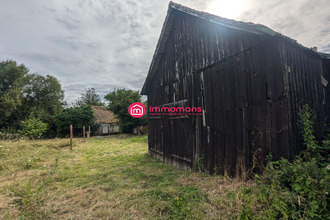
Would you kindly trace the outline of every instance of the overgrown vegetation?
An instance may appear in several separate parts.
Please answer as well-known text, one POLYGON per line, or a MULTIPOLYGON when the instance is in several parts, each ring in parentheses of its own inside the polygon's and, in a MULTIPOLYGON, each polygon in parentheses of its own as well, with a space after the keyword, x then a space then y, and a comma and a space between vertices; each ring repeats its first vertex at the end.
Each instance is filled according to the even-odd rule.
POLYGON ((315 117, 313 112, 306 104, 299 114, 303 140, 307 149, 299 155, 293 162, 283 159, 279 161, 269 161, 262 176, 256 176, 256 185, 253 187, 246 187, 241 190, 240 197, 242 200, 242 206, 240 210, 240 217, 244 219, 326 219, 330 218, 329 209, 330 176, 329 153, 330 148, 329 139, 324 140, 321 147, 316 142, 313 133, 313 121, 315 117))
POLYGON ((74 139, 73 151, 69 150, 68 139, 38 140, 0 141, 0 219, 158 219, 206 219, 233 218, 237 217, 240 202, 237 198, 239 187, 249 185, 246 183, 207 174, 180 170, 165 164, 147 155, 147 136, 134 137, 126 135, 115 135, 110 137, 99 138, 79 139, 74 139))
MULTIPOLYGON (((61 88, 60 84, 55 77, 48 75, 45 76, 34 73, 29 73, 29 69, 23 64, 19 65, 13 60, 0 61, 0 128, 3 133, 10 130, 10 134, 17 133, 17 131, 20 127, 21 121, 27 121, 34 118, 39 119, 44 123, 52 125, 52 117, 57 114, 60 113, 63 108, 63 104, 64 92, 61 88)), ((53 127, 49 125, 49 132, 48 136, 54 136, 55 132, 51 132, 53 127)))
POLYGON ((133 129, 134 128, 138 126, 145 125, 147 122, 147 114, 140 118, 134 118, 130 116, 128 112, 128 108, 132 103, 137 102, 141 102, 141 97, 139 93, 139 91, 128 90, 124 89, 117 89, 109 93, 104 97, 109 103, 108 107, 112 112, 118 116, 120 129, 124 133, 132 133, 133 129))
POLYGON ((147 136, 116 135, 102 138, 74 139, 73 151, 68 150, 69 139, 0 141, 0 219, 188 219, 329 219, 329 158, 325 152, 329 152, 329 139, 325 139, 321 145, 315 142, 312 130, 312 115, 306 106, 300 116, 303 127, 303 137, 306 148, 293 162, 283 159, 279 161, 271 161, 271 156, 263 174, 255 177, 255 181, 242 181, 221 176, 214 176, 201 172, 182 171, 167 165, 147 155, 147 136))
POLYGON ((39 119, 31 118, 31 119, 24 121, 21 122, 21 125, 22 129, 17 132, 23 136, 34 139, 35 138, 39 138, 47 131, 48 125, 40 120, 39 119))
POLYGON ((94 115, 94 111, 92 107, 93 106, 84 106, 80 107, 73 107, 64 109, 60 114, 56 115, 53 119, 56 125, 57 135, 60 136, 64 136, 69 134, 70 130, 69 131, 71 123, 72 124, 74 128, 81 128, 84 126, 94 126, 94 120, 93 122, 94 115))

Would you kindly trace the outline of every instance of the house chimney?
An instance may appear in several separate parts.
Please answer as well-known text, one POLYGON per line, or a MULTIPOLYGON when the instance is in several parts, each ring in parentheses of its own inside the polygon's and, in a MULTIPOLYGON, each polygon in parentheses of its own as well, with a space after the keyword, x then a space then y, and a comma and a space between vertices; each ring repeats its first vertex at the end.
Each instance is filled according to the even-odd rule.
POLYGON ((311 50, 315 52, 317 52, 317 47, 315 46, 310 48, 312 49, 311 50))

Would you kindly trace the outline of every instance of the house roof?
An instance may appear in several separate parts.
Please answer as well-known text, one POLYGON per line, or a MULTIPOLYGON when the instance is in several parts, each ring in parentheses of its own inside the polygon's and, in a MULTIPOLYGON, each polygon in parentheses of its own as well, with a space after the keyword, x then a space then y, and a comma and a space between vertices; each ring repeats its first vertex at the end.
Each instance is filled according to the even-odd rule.
POLYGON ((116 119, 114 113, 108 110, 107 109, 106 107, 102 106, 93 106, 94 112, 94 122, 96 123, 103 124, 118 123, 118 119, 116 119))
POLYGON ((159 40, 157 44, 155 52, 147 75, 145 82, 141 91, 141 95, 145 95, 149 92, 147 91, 152 81, 152 79, 158 68, 161 58, 165 52, 166 43, 169 37, 174 21, 175 17, 173 12, 177 11, 197 17, 217 24, 223 26, 233 29, 251 33, 258 35, 277 36, 281 38, 285 39, 311 51, 312 50, 301 45, 297 43, 297 41, 283 35, 265 26, 260 24, 256 24, 249 22, 244 22, 228 19, 211 14, 204 12, 195 10, 181 5, 173 2, 170 2, 159 40))

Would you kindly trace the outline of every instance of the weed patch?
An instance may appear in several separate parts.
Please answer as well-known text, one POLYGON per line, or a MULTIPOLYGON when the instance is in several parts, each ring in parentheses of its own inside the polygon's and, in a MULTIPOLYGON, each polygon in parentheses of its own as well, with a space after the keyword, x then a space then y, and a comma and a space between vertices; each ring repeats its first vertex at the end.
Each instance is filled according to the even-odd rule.
POLYGON ((299 112, 302 136, 306 148, 292 163, 286 159, 282 159, 278 161, 270 161, 266 167, 262 176, 256 175, 256 184, 252 187, 246 187, 241 190, 239 195, 242 202, 240 209, 240 217, 244 219, 326 219, 330 218, 329 209, 330 200, 328 194, 330 190, 330 177, 328 155, 330 147, 326 145, 330 139, 325 139, 322 146, 318 146, 315 140, 312 127, 314 116, 313 112, 308 106, 304 106, 300 114, 299 112))

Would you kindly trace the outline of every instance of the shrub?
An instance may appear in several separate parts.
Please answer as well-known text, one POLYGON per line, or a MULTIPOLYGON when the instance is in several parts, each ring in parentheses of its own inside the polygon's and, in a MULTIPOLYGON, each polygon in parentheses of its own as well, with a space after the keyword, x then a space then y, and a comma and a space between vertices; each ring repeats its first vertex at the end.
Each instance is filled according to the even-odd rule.
POLYGON ((313 132, 313 120, 315 117, 313 112, 308 106, 304 106, 299 115, 303 141, 307 149, 299 155, 292 163, 286 159, 282 159, 278 161, 269 161, 261 177, 256 174, 256 187, 248 187, 241 190, 240 195, 242 202, 242 208, 240 211, 240 217, 244 219, 277 219, 281 218, 286 219, 326 219, 330 217, 328 204, 330 202, 328 194, 330 190, 329 166, 327 160, 324 160, 324 156, 321 156, 319 149, 329 149, 328 143, 330 139, 323 140, 323 147, 317 145, 313 132))
POLYGON ((47 131, 48 125, 40 120, 35 118, 33 118, 25 121, 21 121, 21 125, 22 129, 18 131, 21 135, 26 137, 34 139, 35 138, 41 138, 42 135, 47 131))
POLYGON ((70 133, 70 125, 72 124, 74 128, 81 128, 84 126, 92 126, 92 132, 94 128, 93 126, 94 124, 93 120, 94 116, 94 111, 92 107, 93 106, 84 106, 80 107, 74 107, 65 109, 59 114, 55 116, 54 120, 56 121, 57 127, 58 135, 64 136, 70 133))

